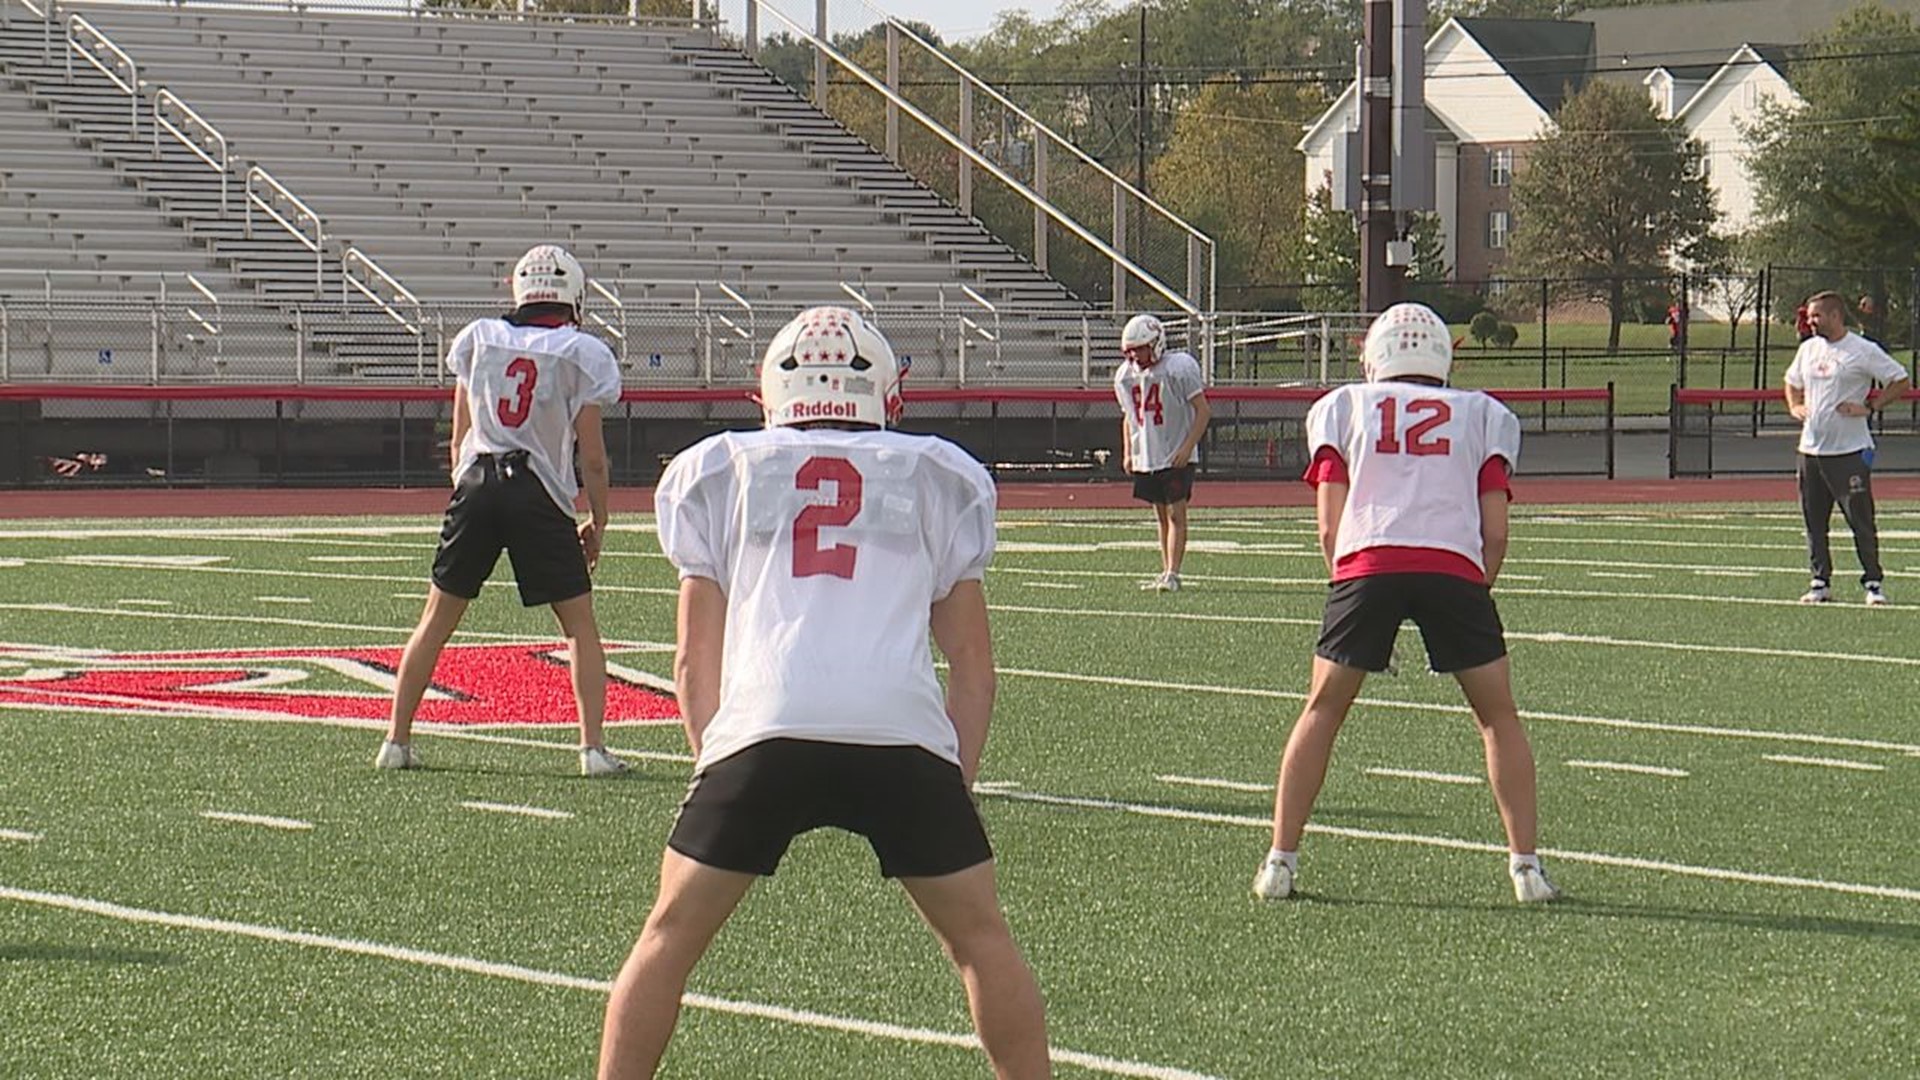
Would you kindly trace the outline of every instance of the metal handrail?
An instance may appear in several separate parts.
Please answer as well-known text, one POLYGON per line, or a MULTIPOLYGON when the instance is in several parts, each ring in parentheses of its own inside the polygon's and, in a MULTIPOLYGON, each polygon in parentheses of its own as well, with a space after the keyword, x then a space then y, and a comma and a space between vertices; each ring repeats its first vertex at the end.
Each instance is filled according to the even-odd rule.
POLYGON ((214 321, 210 322, 205 315, 190 305, 184 309, 211 336, 217 341, 220 337, 222 324, 221 315, 221 302, 217 296, 189 270, 183 274, 186 283, 208 301, 212 306, 214 321))
POLYGON ((76 53, 107 77, 111 82, 130 95, 130 128, 136 136, 138 129, 140 80, 137 65, 131 57, 82 15, 76 13, 69 16, 66 25, 66 79, 70 84, 73 80, 73 58, 76 53), (94 48, 104 49, 127 68, 126 78, 95 55, 94 48), (91 42, 84 47, 76 34, 84 29, 91 42))
POLYGON ((873 321, 877 316, 877 311, 874 304, 866 295, 849 283, 843 280, 839 283, 840 289, 853 299, 862 307, 869 321, 873 321))
POLYGON ((350 287, 374 302, 387 315, 411 335, 421 339, 425 320, 424 310, 419 298, 356 246, 349 246, 341 255, 342 275, 342 298, 346 299, 346 290, 350 287), (354 276, 352 272, 355 268, 363 269, 377 284, 383 285, 391 292, 393 299, 410 305, 413 311, 412 322, 385 297, 354 276))
MULTIPOLYGON (((995 102, 1029 125, 1037 137, 1044 136, 1050 143, 1063 149, 1172 225, 1187 234, 1189 243, 1201 244, 1207 276, 1204 298, 1197 306, 1208 309, 1214 308, 1217 277, 1217 242, 1082 150, 973 73, 938 47, 925 40, 910 25, 866 2, 868 9, 882 18, 890 28, 919 46, 975 89, 983 92, 995 102)), ((1190 261, 1188 294, 1198 291, 1190 261)))
POLYGON ((255 205, 316 256, 315 271, 316 292, 323 287, 326 232, 322 218, 262 167, 256 164, 248 170, 245 182, 246 197, 245 234, 251 240, 253 228, 252 212, 255 205), (261 196, 255 189, 256 180, 271 194, 287 202, 295 210, 296 220, 288 220, 269 199, 261 196), (299 223, 310 223, 314 234, 309 237, 299 223))
POLYGON ((590 320, 605 330, 620 343, 620 360, 623 364, 627 358, 627 324, 626 305, 617 293, 613 291, 596 279, 588 278, 588 286, 612 305, 617 313, 620 323, 617 327, 597 312, 588 309, 585 313, 590 320))
POLYGON ((767 11, 780 21, 797 41, 810 46, 872 89, 901 111, 987 173, 1022 196, 1056 223, 1108 258, 1113 264, 1163 297, 1174 307, 1190 315, 1200 315, 1200 310, 1183 295, 1166 284, 1015 177, 845 55, 764 0, 745 0, 750 7, 767 11))
POLYGON ((160 134, 163 129, 220 174, 221 217, 227 216, 229 207, 230 158, 228 141, 221 132, 168 88, 162 87, 155 91, 153 102, 154 131, 153 136, 153 152, 156 160, 160 153, 160 134), (200 140, 167 119, 164 107, 169 104, 178 109, 185 119, 195 126, 198 132, 218 149, 218 158, 209 154, 203 147, 200 140))

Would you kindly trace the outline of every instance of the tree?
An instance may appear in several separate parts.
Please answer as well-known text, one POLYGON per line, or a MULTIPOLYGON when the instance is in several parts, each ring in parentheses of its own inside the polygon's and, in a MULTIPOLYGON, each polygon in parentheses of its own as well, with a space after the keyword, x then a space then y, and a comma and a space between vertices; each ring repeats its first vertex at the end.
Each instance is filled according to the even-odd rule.
MULTIPOLYGON (((1209 83, 1177 116, 1167 151, 1150 168, 1154 197, 1218 242, 1219 278, 1224 290, 1245 284, 1293 280, 1297 276, 1295 239, 1304 207, 1303 184, 1304 158, 1292 149, 1302 125, 1326 106, 1317 86, 1260 84, 1244 87, 1226 80, 1209 83)), ((1240 306, 1270 307, 1279 301, 1269 290, 1237 289, 1240 306)))
MULTIPOLYGON (((1920 105, 1907 88, 1920 83, 1920 30, 1910 16, 1874 5, 1853 9, 1807 47, 1810 58, 1794 62, 1794 87, 1802 103, 1768 102, 1744 133, 1754 148, 1747 165, 1755 187, 1756 224, 1749 236, 1757 260, 1818 267, 1911 266, 1920 247, 1920 193, 1913 170, 1920 164, 1920 105)), ((1855 294, 1871 284, 1864 276, 1836 277, 1828 285, 1855 294)))
POLYGON ((1620 327, 1630 301, 1627 282, 1657 278, 1670 272, 1675 261, 1688 259, 1711 234, 1718 216, 1711 189, 1699 170, 1700 145, 1686 137, 1680 123, 1657 117, 1645 93, 1626 85, 1594 80, 1563 104, 1552 127, 1533 146, 1513 184, 1516 227, 1512 240, 1511 275, 1560 279, 1559 292, 1606 301, 1610 314, 1608 351, 1618 350, 1620 327))
POLYGON ((1352 214, 1333 206, 1330 190, 1324 186, 1315 190, 1306 203, 1296 257, 1304 284, 1302 302, 1310 310, 1351 312, 1359 308, 1359 252, 1358 233, 1352 214))

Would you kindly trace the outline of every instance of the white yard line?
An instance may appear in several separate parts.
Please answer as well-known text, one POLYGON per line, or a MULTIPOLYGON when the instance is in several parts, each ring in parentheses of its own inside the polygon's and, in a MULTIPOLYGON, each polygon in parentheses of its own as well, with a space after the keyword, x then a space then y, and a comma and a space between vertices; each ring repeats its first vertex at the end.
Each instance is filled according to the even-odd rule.
MULTIPOLYGON (((1601 853, 1541 847, 1542 855, 1570 862, 1650 871, 1712 880, 1855 895, 1920 903, 1920 889, 1761 873, 1601 853)), ((1118 812, 1156 818, 1271 830, 1270 817, 1218 813, 1105 799, 1055 795, 1020 790, 985 792, 988 797, 1046 805, 1118 812)), ((1438 836, 1312 824, 1306 825, 1307 832, 1345 838, 1506 855, 1505 845, 1438 836)))
POLYGON ((570 812, 524 805, 496 803, 495 802, 477 801, 465 801, 460 804, 463 808, 477 811, 517 815, 549 820, 571 820, 576 816, 570 812))
MULTIPOLYGON (((1844 747, 1902 753, 1920 750, 1920 745, 1788 731, 1765 731, 1705 725, 1690 725, 1521 709, 1519 715, 1525 719, 1630 730, 1713 737, 1844 747)), ((1180 682, 1003 667, 995 670, 1002 677, 1025 677, 1049 680, 1273 700, 1304 701, 1303 692, 1180 682)), ((1468 715, 1470 711, 1466 705, 1370 698, 1357 699, 1356 704, 1378 707, 1468 715)))
POLYGON ((256 815, 213 810, 201 811, 201 816, 211 820, 241 824, 246 824, 291 831, 306 831, 315 828, 312 823, 296 819, 272 816, 256 815))
MULTIPOLYGON (((228 624, 272 625, 316 629, 397 634, 404 638, 412 633, 413 626, 387 626, 268 616, 127 610, 53 603, 0 603, 0 610, 27 611, 58 614, 98 615, 180 621, 198 621, 228 624)), ((461 630, 455 632, 455 637, 507 642, 524 642, 527 635, 461 630)), ((656 643, 609 640, 604 644, 617 647, 651 646, 656 643)))
POLYGON ((1628 580, 1654 580, 1656 575, 1637 573, 1623 573, 1599 571, 1590 571, 1588 576, 1596 578, 1623 579, 1628 580))
POLYGON ((419 561, 416 557, 397 555, 390 556, 354 555, 310 555, 308 561, 318 563, 360 564, 365 563, 410 563, 419 561))
POLYGON ((1764 760, 1778 763, 1858 771, 1877 772, 1885 771, 1886 766, 1879 764, 1861 762, 1842 759, 1775 754, 1763 755, 1764 760))
POLYGON ((254 597, 257 603, 272 604, 305 605, 314 603, 311 597, 278 596, 268 595, 254 597))
POLYGON ((1163 783, 1265 794, 1273 792, 1274 784, 1261 784, 1216 778, 1197 777, 1163 774, 1154 778, 1163 783))
MULTIPOLYGON (((95 556, 68 556, 59 558, 27 560, 37 564, 117 569, 207 573, 276 578, 289 578, 343 582, 379 582, 419 585, 423 574, 397 575, 356 574, 287 569, 202 565, 154 565, 132 564, 95 556)), ((678 588, 607 585, 597 583, 594 588, 600 592, 645 595, 678 596, 678 588)), ((486 587, 500 589, 515 588, 515 581, 496 577, 484 583, 486 587)))
POLYGON ((157 608, 165 608, 173 606, 173 602, 164 600, 136 598, 115 600, 118 605, 157 608))
POLYGON ((1661 766, 1594 760, 1569 759, 1563 763, 1569 767, 1649 775, 1671 778, 1687 778, 1691 774, 1686 770, 1661 766))
POLYGON ((1386 778, 1409 779, 1457 785, 1483 785, 1483 778, 1468 775, 1384 767, 1368 767, 1363 770, 1364 774, 1386 778))
MULTIPOLYGON (((1532 632, 1508 629, 1505 635, 1509 641, 1646 649, 1677 652, 1771 657, 1786 660, 1839 661, 1881 665, 1920 667, 1920 657, 1663 641, 1545 631, 1532 632)), ((1153 610, 1082 609, 991 603, 988 610, 999 612, 1108 619, 1119 618, 1150 618, 1181 622, 1284 626, 1319 627, 1322 620, 1315 618, 1254 615, 1235 615, 1153 610)), ((1799 607, 1797 599, 1788 603, 1799 607)))
MULTIPOLYGON (((247 938, 410 964, 545 987, 580 990, 602 995, 611 992, 610 982, 451 954, 240 922, 137 908, 78 896, 21 889, 0 885, 0 899, 138 924, 247 938)), ((926 1045, 976 1050, 980 1045, 974 1035, 931 1030, 689 992, 681 1000, 686 1007, 804 1027, 926 1045)), ((1149 1080, 1219 1080, 1190 1070, 1054 1047, 1052 1060, 1111 1075, 1149 1080)))
POLYGON ((0 828, 0 841, 6 841, 24 843, 30 843, 39 842, 44 838, 42 834, 28 831, 5 828, 0 828))

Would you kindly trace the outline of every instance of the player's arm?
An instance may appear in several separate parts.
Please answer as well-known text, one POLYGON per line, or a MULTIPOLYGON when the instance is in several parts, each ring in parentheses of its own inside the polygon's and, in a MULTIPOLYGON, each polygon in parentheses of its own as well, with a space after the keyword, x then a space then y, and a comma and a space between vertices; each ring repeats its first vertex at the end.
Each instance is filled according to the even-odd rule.
POLYGON ((1315 489, 1319 541, 1330 579, 1335 571, 1337 541, 1349 487, 1347 483, 1328 480, 1318 484, 1315 489))
POLYGON ((586 405, 575 417, 574 426, 581 479, 589 504, 591 519, 579 527, 580 540, 590 569, 597 564, 609 516, 610 471, 603 429, 601 409, 598 405, 586 405))
POLYGON ((1120 442, 1122 458, 1123 471, 1132 472, 1131 447, 1131 430, 1130 423, 1123 408, 1123 412, 1120 422, 1120 442))
POLYGON ((453 424, 450 445, 450 461, 449 465, 451 481, 457 485, 458 479, 457 471, 463 444, 466 436, 472 425, 470 406, 464 385, 456 385, 453 391, 453 424))
POLYGON ((949 664, 946 704, 947 713, 957 732, 963 777, 970 786, 978 776, 996 692, 996 681, 986 602, 981 580, 964 580, 956 583, 946 596, 932 605, 930 621, 934 640, 949 664))
POLYGON ((1869 408, 1875 410, 1884 410, 1902 399, 1911 387, 1911 377, 1901 377, 1883 386, 1869 401, 1869 408))
POLYGON ((1177 449, 1173 459, 1173 466, 1177 468, 1185 468, 1210 422, 1211 416, 1211 408, 1203 390, 1190 399, 1195 413, 1187 437, 1177 449))
POLYGON ((1486 582, 1489 587, 1494 584, 1506 556, 1509 543, 1509 491, 1497 488, 1480 493, 1479 499, 1482 553, 1486 582))
POLYGON ((1790 382, 1785 382, 1784 387, 1785 400, 1789 413, 1794 419, 1804 421, 1807 417, 1805 394, 1804 388, 1796 386, 1790 382))
POLYGON ((701 749, 705 731, 719 705, 727 600, 719 584, 711 578, 688 576, 681 580, 677 617, 677 644, 674 662, 675 693, 690 747, 697 757, 701 749))

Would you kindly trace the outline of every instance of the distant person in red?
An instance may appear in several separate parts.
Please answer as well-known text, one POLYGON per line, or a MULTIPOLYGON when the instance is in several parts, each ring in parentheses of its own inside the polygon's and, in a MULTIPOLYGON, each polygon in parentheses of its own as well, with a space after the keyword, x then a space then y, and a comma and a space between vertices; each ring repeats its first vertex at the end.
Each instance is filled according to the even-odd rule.
POLYGON ((1813 336, 1814 331, 1810 316, 1809 309, 1807 303, 1802 303, 1796 309, 1795 314, 1796 330, 1799 340, 1804 341, 1813 336))
POLYGON ((1667 308, 1666 324, 1669 331, 1669 344, 1671 349, 1678 351, 1685 345, 1687 325, 1687 309, 1677 300, 1667 308))

